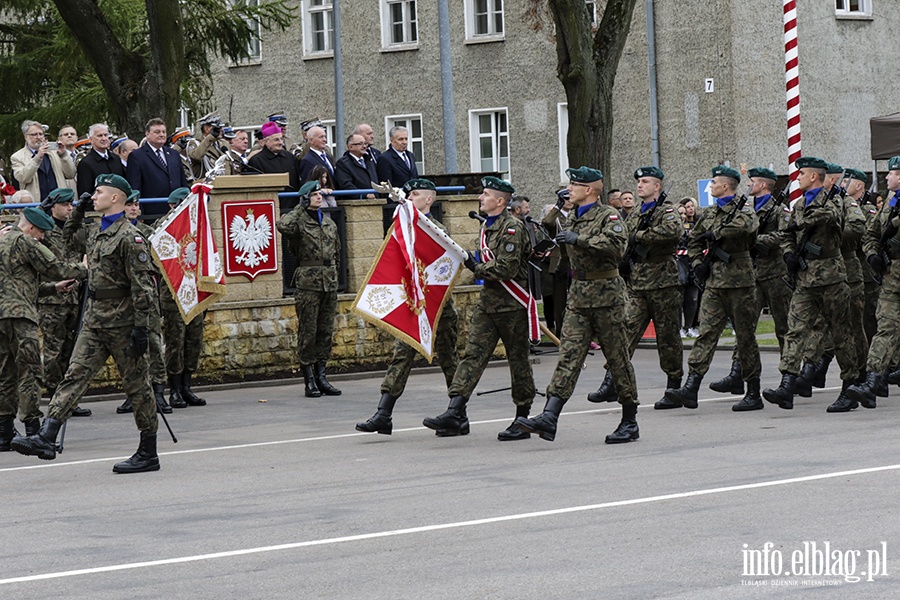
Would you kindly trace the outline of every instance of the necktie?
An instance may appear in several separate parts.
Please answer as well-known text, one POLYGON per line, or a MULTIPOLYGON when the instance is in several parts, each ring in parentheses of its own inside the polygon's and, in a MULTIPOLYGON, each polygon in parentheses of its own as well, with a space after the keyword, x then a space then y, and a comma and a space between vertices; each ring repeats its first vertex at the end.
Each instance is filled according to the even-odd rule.
POLYGON ((322 160, 330 172, 333 174, 334 172, 333 168, 330 162, 327 157, 326 152, 321 152, 320 156, 322 160))
POLYGON ((161 163, 163 167, 167 167, 167 164, 164 153, 162 148, 157 149, 157 154, 161 163))
POLYGON ((365 171, 366 167, 365 162, 363 158, 359 158, 358 161, 359 164, 365 171))
POLYGON ((402 157, 406 165, 408 170, 410 170, 411 169, 410 164, 410 162, 406 153, 407 152, 403 152, 402 155, 402 157))

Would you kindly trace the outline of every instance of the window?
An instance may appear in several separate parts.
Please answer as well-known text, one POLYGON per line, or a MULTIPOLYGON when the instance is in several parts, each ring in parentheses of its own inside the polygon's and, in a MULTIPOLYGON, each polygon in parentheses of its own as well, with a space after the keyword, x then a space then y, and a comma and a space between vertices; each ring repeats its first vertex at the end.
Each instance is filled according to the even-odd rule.
POLYGON ((382 47, 386 49, 407 49, 418 45, 417 4, 415 0, 381 0, 382 34, 382 47))
MULTIPOLYGON (((261 59, 261 25, 259 19, 250 19, 246 22, 252 33, 252 37, 248 44, 247 49, 248 57, 245 62, 259 62, 261 59)), ((259 0, 246 0, 246 5, 259 8, 259 0)))
POLYGON ((385 118, 385 130, 388 137, 385 149, 390 146, 389 132, 392 127, 405 127, 408 131, 408 145, 407 149, 414 154, 417 170, 421 175, 425 172, 423 135, 421 114, 414 115, 401 115, 389 116, 385 118))
POLYGON ((872 0, 835 0, 835 15, 838 17, 852 18, 857 17, 863 17, 870 18, 872 15, 872 0))
POLYGON ((469 112, 471 166, 473 172, 492 172, 509 173, 510 168, 509 159, 509 148, 507 114, 507 108, 475 110, 469 112))
POLYGON ((504 23, 503 0, 466 0, 465 6, 466 14, 466 39, 472 41, 504 39, 504 23))
POLYGON ((568 182, 566 171, 569 167, 567 152, 568 120, 568 114, 567 103, 560 103, 557 105, 558 119, 559 164, 560 168, 560 182, 568 182))
POLYGON ((328 144, 328 149, 331 153, 337 159, 335 155, 337 151, 336 146, 336 121, 333 119, 329 120, 322 120, 323 127, 326 131, 328 144))
POLYGON ((597 26, 597 0, 585 0, 586 5, 590 16, 592 25, 597 26))
POLYGON ((302 0, 303 28, 304 41, 303 46, 305 56, 332 56, 334 41, 332 0, 302 0))

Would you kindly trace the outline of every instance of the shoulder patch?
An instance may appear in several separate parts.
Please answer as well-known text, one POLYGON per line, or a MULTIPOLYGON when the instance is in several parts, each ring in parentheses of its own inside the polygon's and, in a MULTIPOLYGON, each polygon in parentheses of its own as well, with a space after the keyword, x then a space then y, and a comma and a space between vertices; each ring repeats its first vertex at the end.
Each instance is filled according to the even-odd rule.
POLYGON ((516 229, 514 228, 508 228, 506 232, 506 233, 510 235, 514 235, 516 233, 516 229))
POLYGON ((515 249, 515 244, 511 243, 507 243, 505 246, 505 251, 508 252, 513 252, 515 249))
POLYGON ((140 236, 134 236, 134 242, 140 244, 144 243, 143 242, 143 238, 140 236))
POLYGON ((666 220, 674 220, 675 216, 674 214, 671 214, 666 217, 666 220))
POLYGON ((621 225, 617 224, 615 224, 612 228, 613 231, 617 233, 621 233, 623 231, 623 227, 621 225))
POLYGON ((147 253, 143 251, 141 251, 137 256, 138 261, 144 263, 148 262, 149 258, 147 253))
POLYGON ((873 208, 869 210, 870 214, 874 215, 877 214, 877 209, 873 208))
POLYGON ((672 208, 666 208, 665 212, 667 213, 671 213, 675 210, 672 208))
POLYGON ((850 205, 852 207, 857 207, 858 205, 859 204, 855 202, 851 202, 850 205))
POLYGON ((609 216, 609 220, 611 221, 615 221, 619 220, 619 216, 614 214, 613 214, 609 216))

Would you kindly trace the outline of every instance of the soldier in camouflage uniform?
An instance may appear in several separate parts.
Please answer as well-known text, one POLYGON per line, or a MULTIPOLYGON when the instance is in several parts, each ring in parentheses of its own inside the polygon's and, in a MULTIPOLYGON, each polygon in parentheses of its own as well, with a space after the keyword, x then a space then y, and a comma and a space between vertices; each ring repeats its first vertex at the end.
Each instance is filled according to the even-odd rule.
MULTIPOLYGON (((683 374, 683 347, 680 335, 680 317, 683 300, 683 292, 678 276, 675 251, 683 233, 682 222, 672 203, 664 196, 661 201, 663 172, 657 166, 639 167, 634 173, 638 195, 642 201, 640 209, 626 223, 631 255, 619 268, 628 281, 628 300, 626 304, 627 326, 629 338, 629 357, 633 355, 643 334, 652 319, 655 325, 660 366, 667 376, 667 389, 680 388, 683 374)), ((603 382, 597 391, 588 395, 588 400, 594 402, 617 401, 616 386, 608 369, 603 382)))
MULTIPOLYGON (((76 339, 80 307, 78 287, 64 293, 41 296, 38 300, 38 309, 42 342, 42 353, 44 369, 44 385, 51 398, 69 363, 76 339)), ((51 217, 55 227, 44 234, 43 244, 49 248, 60 262, 81 262, 82 254, 70 251, 64 243, 62 230, 72 211, 74 192, 69 188, 57 188, 51 192, 41 204, 41 208, 51 217)), ((77 406, 70 415, 76 417, 91 416, 91 410, 77 406)))
MULTIPOLYGON (((783 278, 787 273, 781 249, 782 231, 788 224, 790 216, 790 207, 786 204, 781 204, 787 196, 787 190, 782 191, 782 197, 777 202, 772 195, 777 176, 773 171, 767 168, 758 167, 749 170, 749 193, 753 198, 755 212, 759 220, 759 226, 756 244, 751 253, 755 258, 754 262, 756 269, 756 296, 760 312, 764 305, 769 307, 769 311, 773 319, 779 347, 783 349, 784 337, 787 331, 787 318, 792 290, 784 283, 783 278)), ((729 375, 710 384, 710 389, 721 393, 744 394, 741 366, 736 347, 732 354, 732 367, 729 375)))
POLYGON ((66 293, 76 283, 72 278, 84 278, 87 272, 82 264, 59 262, 52 252, 40 242, 46 232, 53 229, 54 222, 40 210, 30 207, 25 209, 15 229, 0 237, 0 451, 9 451, 12 439, 17 433, 14 428, 15 415, 25 424, 26 434, 33 435, 38 431, 42 414, 39 408, 40 390, 39 380, 42 372, 36 299, 40 295, 66 293))
MULTIPOLYGON (((189 323, 185 324, 182 314, 168 285, 158 285, 159 304, 163 320, 163 330, 165 342, 165 366, 170 390, 169 405, 173 408, 185 408, 189 406, 206 406, 206 401, 195 394, 191 388, 193 374, 198 370, 200 356, 203 345, 205 312, 196 315, 189 323)), ((171 211, 191 193, 187 187, 174 189, 167 198, 171 211)))
MULTIPOLYGON (((403 393, 417 353, 411 346, 397 339, 394 348, 394 352, 381 386, 381 398, 375 415, 365 422, 356 424, 357 431, 372 432, 389 435, 392 431, 392 411, 396 401, 403 393)), ((446 301, 436 327, 434 348, 437 359, 449 389, 458 365, 457 341, 458 315, 451 297, 446 301)), ((427 179, 412 179, 403 186, 409 200, 421 213, 445 233, 449 233, 446 226, 433 218, 430 211, 436 196, 435 184, 427 179)))
MULTIPOLYGON (((151 313, 149 323, 149 373, 158 411, 168 414, 172 413, 174 409, 165 402, 164 392, 167 376, 162 343, 162 320, 160 310, 158 291, 161 275, 157 266, 153 262, 154 297, 151 303, 151 313)), ((125 204, 125 215, 128 221, 144 236, 144 240, 148 247, 152 247, 149 240, 154 233, 154 228, 147 224, 138 220, 141 213, 140 204, 140 195, 139 191, 134 191, 129 197, 125 204)), ((115 410, 119 414, 133 413, 133 406, 130 398, 126 398, 125 402, 115 410)))
POLYGON ((852 335, 849 331, 849 292, 846 282, 846 267, 841 252, 843 210, 837 201, 828 198, 829 191, 823 187, 827 162, 814 157, 802 157, 795 162, 799 170, 798 183, 804 194, 793 210, 784 240, 784 259, 790 275, 796 277, 796 288, 792 297, 789 315, 789 330, 782 353, 779 368, 782 373, 782 381, 778 388, 764 390, 763 394, 766 400, 784 409, 792 409, 794 393, 809 392, 809 383, 799 377, 805 344, 817 319, 821 317, 833 327, 834 352, 841 367, 844 384, 839 400, 843 399, 847 386, 858 379, 861 368, 852 335), (808 268, 802 268, 804 260, 808 268))
POLYGON ((703 377, 709 369, 718 341, 728 319, 733 323, 743 379, 747 384, 747 393, 732 409, 737 411, 761 409, 763 405, 759 395, 761 364, 755 335, 759 312, 755 294, 756 278, 750 253, 755 244, 759 221, 756 213, 751 206, 741 205, 745 198, 738 199, 736 191, 741 175, 736 169, 718 165, 712 171, 713 180, 710 194, 716 199, 716 204, 706 209, 691 231, 688 243, 688 252, 697 281, 706 283, 700 307, 700 332, 688 359, 689 374, 684 387, 666 390, 664 399, 657 403, 656 408, 684 407, 695 410, 698 406, 698 390, 703 377))
MULTIPOLYGON (((93 198, 95 208, 103 218, 87 227, 86 248, 88 263, 88 302, 70 365, 50 404, 48 417, 44 421, 38 434, 14 438, 11 447, 21 454, 37 456, 46 461, 56 457, 56 439, 62 423, 86 390, 95 375, 112 355, 122 377, 126 396, 132 398, 135 421, 141 436, 137 452, 129 459, 113 466, 114 473, 130 473, 160 470, 156 447, 157 417, 148 376, 147 350, 150 304, 153 297, 152 262, 142 235, 124 218, 124 202, 133 191, 127 181, 119 175, 105 174, 97 177, 93 198)), ((67 243, 77 238, 82 227, 87 202, 80 202, 63 230, 67 243)))
POLYGON ((319 397, 323 395, 340 395, 341 391, 329 383, 325 374, 327 360, 331 356, 334 321, 337 310, 338 265, 340 253, 340 241, 336 225, 331 219, 324 216, 321 210, 322 199, 318 180, 304 183, 299 192, 299 204, 277 222, 277 228, 287 239, 290 249, 297 261, 293 281, 295 289, 295 305, 298 321, 298 356, 304 378, 306 397, 319 397))
MULTIPOLYGON (((464 264, 476 277, 484 280, 484 285, 470 322, 469 334, 464 354, 449 388, 450 401, 447 411, 436 417, 424 419, 423 424, 441 436, 467 435, 470 429, 465 407, 499 340, 503 340, 511 375, 511 393, 517 416, 527 417, 535 394, 533 374, 529 358, 529 309, 503 285, 519 292, 522 302, 529 298, 527 268, 532 249, 528 234, 519 220, 512 216, 507 210, 514 188, 507 182, 495 177, 484 177, 481 182, 484 188, 480 198, 481 211, 488 217, 482 225, 480 250, 483 262, 476 262, 470 252, 464 264)), ((531 435, 519 429, 515 421, 497 436, 502 441, 526 439, 531 435)))
POLYGON ((616 210, 599 202, 603 190, 602 172, 584 166, 578 169, 568 169, 570 197, 576 208, 569 221, 567 229, 558 233, 554 241, 566 245, 573 272, 573 280, 563 322, 559 360, 547 390, 547 402, 542 413, 533 419, 518 417, 515 423, 523 430, 537 434, 543 439, 551 441, 555 439, 559 415, 565 403, 572 395, 592 340, 597 336, 617 386, 624 415, 617 429, 605 438, 606 443, 624 443, 639 439, 639 431, 636 419, 638 399, 629 346, 631 334, 622 311, 625 300, 625 284, 617 269, 628 243, 628 233, 616 210))
POLYGON ((887 397, 888 393, 884 376, 900 343, 900 234, 900 156, 896 156, 890 159, 886 178, 887 188, 891 194, 865 233, 863 247, 868 263, 874 272, 883 276, 877 311, 878 316, 877 331, 870 346, 866 362, 867 377, 864 383, 847 388, 850 409, 855 408, 858 402, 867 408, 876 408, 876 397, 887 397))

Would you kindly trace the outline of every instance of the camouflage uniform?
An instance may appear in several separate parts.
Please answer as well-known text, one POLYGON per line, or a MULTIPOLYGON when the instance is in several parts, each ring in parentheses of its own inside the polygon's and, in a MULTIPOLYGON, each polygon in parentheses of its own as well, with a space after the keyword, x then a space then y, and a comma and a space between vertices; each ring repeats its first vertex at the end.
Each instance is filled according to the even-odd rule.
POLYGON ((40 391, 39 382, 42 372, 38 323, 37 299, 39 295, 56 294, 53 281, 85 277, 85 268, 80 264, 59 262, 50 250, 18 229, 14 229, 0 238, 0 418, 15 415, 18 407, 18 418, 23 422, 41 418, 42 414, 39 408, 40 391), (43 275, 44 283, 40 282, 39 275, 43 275))
POLYGON ((187 154, 191 164, 191 172, 195 180, 202 180, 205 176, 207 171, 213 168, 216 161, 224 152, 218 139, 208 133, 199 143, 188 148, 187 154))
POLYGON ((319 361, 327 361, 331 354, 334 320, 337 310, 338 262, 340 254, 340 241, 335 223, 318 212, 308 210, 301 204, 277 221, 277 229, 288 239, 289 247, 297 260, 297 265, 293 278, 295 290, 295 305, 298 321, 298 357, 301 365, 311 365, 319 361))
MULTIPOLYGON (((867 343, 870 344, 877 330, 877 326, 876 311, 881 287, 875 281, 872 270, 866 259, 864 249, 861 245, 859 252, 859 256, 863 273, 864 285, 864 297, 863 320, 864 327, 867 343)), ((878 211, 873 202, 862 207, 864 213, 866 217, 866 228, 867 230, 875 219, 878 211)))
POLYGON ((700 307, 700 331, 688 359, 689 373, 703 376, 708 370, 719 339, 728 319, 732 321, 737 341, 737 352, 742 368, 743 381, 758 379, 761 372, 759 351, 755 336, 759 313, 755 297, 756 278, 749 250, 754 247, 759 220, 753 208, 745 205, 740 212, 735 213, 738 201, 736 197, 723 208, 716 205, 706 208, 692 230, 688 243, 688 253, 694 269, 702 260, 706 244, 697 237, 707 232, 714 232, 720 242, 719 247, 730 255, 729 261, 713 260, 700 307), (732 220, 726 225, 725 220, 733 214, 732 220))
MULTIPOLYGON (((791 210, 788 206, 777 207, 771 196, 756 212, 760 222, 756 244, 754 248, 756 273, 756 293, 760 312, 764 304, 768 306, 774 322, 776 336, 780 347, 783 348, 784 340, 788 327, 788 313, 792 292, 782 279, 787 273, 781 248, 783 230, 789 222, 791 210)), ((732 359, 737 360, 736 348, 732 359)))
POLYGON ((535 394, 535 387, 529 355, 528 311, 500 285, 501 281, 514 280, 527 290, 527 262, 531 254, 531 245, 527 233, 516 218, 504 211, 490 226, 482 225, 486 244, 494 255, 493 260, 476 264, 474 271, 475 277, 485 281, 472 317, 465 351, 448 391, 450 397, 470 398, 499 339, 503 341, 510 369, 513 401, 518 407, 530 408, 535 394))
POLYGON ((619 402, 623 404, 638 404, 634 372, 630 360, 630 334, 622 308, 625 298, 625 285, 617 270, 628 242, 628 235, 616 209, 595 203, 579 217, 574 211, 570 216, 570 230, 578 234, 578 243, 566 247, 572 265, 573 279, 563 322, 559 361, 547 389, 547 397, 557 397, 565 401, 571 397, 592 340, 596 337, 599 341, 617 387, 619 402))
MULTIPOLYGON (((160 299, 158 291, 160 286, 161 275, 157 266, 151 261, 153 276, 153 286, 154 296, 151 302, 149 324, 149 342, 148 351, 150 380, 153 384, 166 385, 166 366, 164 360, 162 340, 162 321, 160 305, 160 299)), ((143 236, 145 243, 150 246, 149 240, 155 231, 153 227, 143 222, 139 221, 133 224, 143 236)), ((202 328, 201 330, 201 342, 202 340, 202 328)))
MULTIPOLYGON (((38 310, 41 335, 44 372, 44 387, 52 392, 58 385, 69 363, 75 343, 80 309, 79 296, 81 291, 77 288, 68 292, 43 296, 38 299, 38 310)), ((62 229, 58 221, 53 230, 46 231, 43 242, 53 253, 59 262, 80 262, 82 255, 69 249, 64 242, 62 229)))
POLYGON ((643 217, 643 205, 636 216, 628 219, 626 223, 629 236, 635 236, 634 265, 629 279, 627 309, 627 329, 629 337, 629 357, 634 353, 643 334, 652 319, 655 325, 660 366, 670 380, 680 380, 683 375, 683 347, 680 335, 680 317, 683 299, 683 293, 679 280, 675 252, 683 231, 681 220, 672 203, 667 200, 648 210, 654 211, 648 227, 642 231, 636 231, 643 217))
MULTIPOLYGON (((458 315, 451 296, 445 303, 436 328, 434 349, 438 363, 444 375, 448 389, 451 384, 459 362, 457 349, 458 315)), ((418 352, 408 345, 398 340, 395 344, 393 354, 386 373, 381 385, 381 392, 398 399, 404 390, 415 359, 418 352)), ((449 235, 447 227, 435 219, 431 218, 432 223, 449 235)))
MULTIPOLYGON (((148 247, 140 233, 122 216, 103 232, 99 221, 84 228, 86 252, 88 259, 88 299, 82 325, 69 367, 50 404, 49 417, 62 421, 66 420, 96 374, 112 356, 121 375, 126 396, 132 400, 136 425, 143 434, 155 435, 157 428, 156 404, 151 395, 146 354, 134 358, 127 352, 133 327, 150 328, 151 304, 155 296, 153 288, 153 269, 148 247)), ((64 237, 71 245, 81 236, 84 213, 76 209, 64 227, 64 237)))
POLYGON ((161 314, 163 318, 162 327, 163 336, 165 341, 165 370, 169 376, 178 375, 185 372, 195 373, 199 367, 199 361, 203 346, 205 311, 195 316, 190 322, 186 324, 168 286, 160 285, 158 295, 161 314))
POLYGON ((816 227, 809 241, 822 248, 819 258, 807 256, 808 268, 797 273, 796 288, 792 297, 789 315, 789 328, 781 358, 779 369, 783 374, 799 375, 805 345, 815 323, 820 316, 833 327, 832 332, 836 356, 841 367, 841 380, 854 382, 860 371, 853 335, 849 330, 850 317, 849 312, 850 297, 846 281, 846 265, 841 253, 843 210, 837 202, 824 202, 827 192, 821 189, 809 204, 804 197, 800 199, 792 212, 790 224, 798 226, 800 230, 785 235, 783 249, 785 253, 793 253, 799 256, 802 249, 798 247, 808 227, 816 227))
MULTIPOLYGON (((553 322, 555 326, 554 332, 557 336, 561 335, 561 331, 569 289, 572 281, 570 265, 565 245, 554 247, 551 251, 548 270, 552 278, 552 288, 551 292, 553 311, 553 322)), ((557 234, 560 227, 565 228, 567 223, 568 215, 563 214, 561 210, 553 206, 542 219, 542 225, 551 237, 557 234)), ((545 311, 546 309, 546 297, 545 293, 545 311)))

